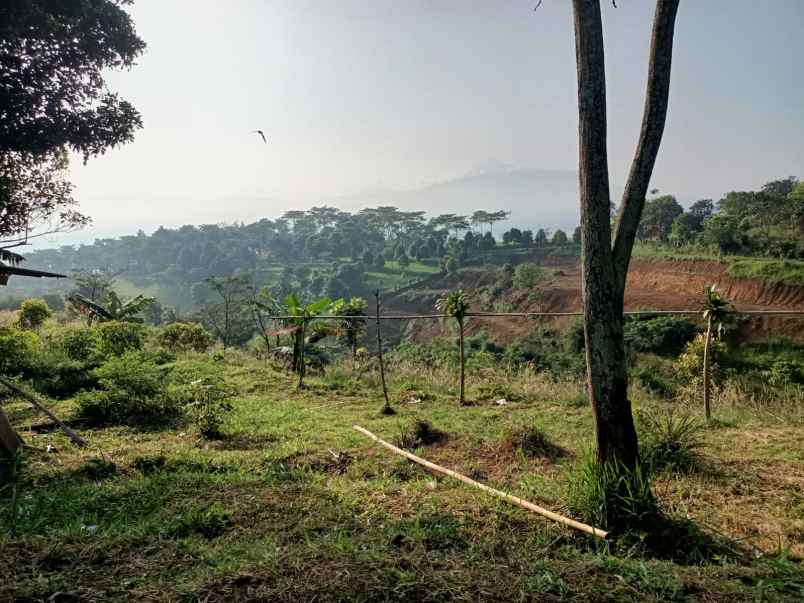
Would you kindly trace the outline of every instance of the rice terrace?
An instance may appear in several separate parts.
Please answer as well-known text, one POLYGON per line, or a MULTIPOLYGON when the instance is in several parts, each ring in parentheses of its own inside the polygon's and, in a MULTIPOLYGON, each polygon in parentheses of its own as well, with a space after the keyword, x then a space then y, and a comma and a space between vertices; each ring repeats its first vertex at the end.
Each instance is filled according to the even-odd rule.
POLYGON ((803 601, 804 588, 804 182, 799 177, 804 151, 801 68, 803 4, 780 1, 758 9, 748 2, 617 2, 586 0, 502 3, 274 0, 258 3, 9 0, 0 14, 0 602, 109 601, 613 601, 803 601))

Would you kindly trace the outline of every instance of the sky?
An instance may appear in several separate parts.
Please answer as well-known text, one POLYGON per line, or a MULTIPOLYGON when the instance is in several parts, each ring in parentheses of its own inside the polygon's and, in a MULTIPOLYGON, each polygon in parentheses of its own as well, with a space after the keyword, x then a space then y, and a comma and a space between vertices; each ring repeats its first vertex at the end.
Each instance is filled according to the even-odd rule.
MULTIPOLYGON (((546 0, 534 11, 536 1, 414 0, 138 0, 130 10, 148 50, 131 71, 109 74, 108 85, 139 108, 145 124, 134 142, 84 164, 76 157, 71 171, 82 210, 94 219, 93 226, 80 234, 46 238, 39 247, 188 223, 250 221, 372 190, 410 189, 453 178, 487 163, 577 171, 577 106, 572 18, 569 0, 546 0), (264 129, 268 145, 250 130, 264 129)), ((804 0, 682 0, 677 22, 669 115, 652 185, 686 203, 702 198, 717 198, 729 190, 757 189, 765 181, 790 175, 804 177, 804 35, 804 0)), ((613 185, 621 188, 636 144, 642 113, 653 3, 646 0, 618 0, 616 8, 604 0, 610 166, 613 185)), ((533 199, 533 214, 549 200, 533 199)))

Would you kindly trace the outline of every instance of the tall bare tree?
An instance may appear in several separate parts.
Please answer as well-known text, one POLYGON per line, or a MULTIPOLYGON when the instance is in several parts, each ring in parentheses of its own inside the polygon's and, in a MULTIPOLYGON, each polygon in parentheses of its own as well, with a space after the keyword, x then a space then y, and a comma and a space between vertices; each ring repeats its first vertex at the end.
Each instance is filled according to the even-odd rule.
POLYGON ((578 88, 582 264, 583 268, 582 283, 588 390, 595 419, 598 458, 600 462, 615 461, 634 467, 638 459, 637 439, 628 392, 628 381, 623 332, 623 310, 625 283, 632 250, 664 128, 668 103, 674 30, 679 0, 657 0, 651 40, 646 97, 640 137, 624 192, 612 241, 610 214, 611 205, 607 153, 607 130, 604 49, 600 0, 573 0, 578 88))

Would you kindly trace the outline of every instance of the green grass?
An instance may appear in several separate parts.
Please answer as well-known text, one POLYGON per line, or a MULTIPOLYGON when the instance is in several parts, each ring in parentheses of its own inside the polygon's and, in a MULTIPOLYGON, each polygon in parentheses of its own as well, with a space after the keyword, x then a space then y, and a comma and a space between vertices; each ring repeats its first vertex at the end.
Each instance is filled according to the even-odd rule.
POLYGON ((636 243, 633 252, 634 257, 649 259, 661 259, 681 261, 713 261, 726 264, 729 275, 735 278, 756 279, 762 280, 772 284, 782 284, 798 286, 804 286, 804 260, 784 260, 768 258, 741 256, 726 256, 698 247, 682 247, 678 248, 662 245, 643 243, 636 243))
POLYGON ((804 261, 782 260, 768 260, 755 258, 751 259, 730 260, 728 271, 731 276, 738 278, 753 278, 762 280, 772 284, 780 284, 804 286, 804 261))
MULTIPOLYGON (((204 441, 190 424, 152 431, 123 427, 81 430, 91 447, 77 450, 58 432, 37 434, 24 429, 36 420, 23 402, 7 401, 4 407, 31 446, 18 487, 20 504, 13 521, 5 499, 0 499, 0 543, 5 555, 0 570, 0 600, 47 599, 59 592, 86 599, 343 601, 609 600, 614 601, 754 600, 799 601, 804 583, 799 566, 776 554, 779 545, 801 554, 803 459, 777 457, 780 445, 789 451, 804 450, 801 423, 783 424, 746 406, 715 407, 728 426, 705 429, 701 436, 718 473, 664 473, 654 481, 654 493, 665 512, 704 523, 769 552, 759 562, 729 554, 691 566, 595 543, 553 523, 446 478, 438 478, 379 447, 351 429, 356 423, 391 441, 422 419, 447 434, 444 441, 416 449, 424 457, 559 512, 566 512, 569 477, 592 443, 593 425, 580 382, 527 371, 477 367, 468 373, 468 398, 478 404, 464 408, 457 405, 457 373, 450 367, 430 369, 407 362, 390 362, 388 374, 394 417, 380 415, 382 393, 374 370, 353 372, 350 362, 336 365, 323 376, 311 376, 305 389, 296 391, 295 378, 235 349, 220 363, 192 354, 197 362, 206 362, 240 390, 220 441, 204 441), (511 400, 503 407, 483 398, 495 383, 504 383, 511 400), (538 434, 538 454, 522 449, 538 434), (545 442, 563 454, 542 454, 545 442)), ((638 408, 654 414, 668 405, 636 385, 631 396, 638 408)), ((70 418, 75 404, 69 400, 52 403, 57 413, 70 418)))

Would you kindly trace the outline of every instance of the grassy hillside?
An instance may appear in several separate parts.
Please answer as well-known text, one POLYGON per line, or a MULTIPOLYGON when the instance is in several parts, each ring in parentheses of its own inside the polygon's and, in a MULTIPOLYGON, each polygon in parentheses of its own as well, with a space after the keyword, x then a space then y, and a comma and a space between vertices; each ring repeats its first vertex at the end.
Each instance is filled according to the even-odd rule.
MULTIPOLYGON (((693 440, 681 435, 681 449, 701 454, 693 465, 657 471, 652 485, 662 510, 675 521, 661 544, 630 534, 603 544, 448 479, 437 477, 373 444, 351 428, 356 423, 391 441, 404 442, 423 457, 549 508, 575 515, 570 488, 592 445, 593 424, 579 376, 493 360, 497 351, 470 344, 468 407, 458 407, 454 349, 446 341, 422 362, 424 347, 389 356, 389 388, 396 416, 382 416, 380 380, 370 361, 339 361, 298 391, 295 377, 272 362, 242 351, 177 354, 162 369, 189 381, 215 374, 237 392, 218 439, 205 439, 187 418, 149 427, 75 424, 92 445, 83 451, 72 446, 60 432, 28 428, 39 421, 22 400, 6 399, 3 406, 34 449, 27 453, 15 484, 15 504, 6 495, 0 505, 0 541, 6 562, 0 566, 0 600, 46 600, 58 592, 85 599, 344 601, 606 600, 615 601, 799 601, 804 594, 804 576, 797 560, 804 552, 804 444, 802 387, 781 385, 767 394, 749 394, 729 383, 719 390, 715 423, 696 427, 693 440), (425 421, 444 436, 438 441, 417 439, 416 422, 425 421)), ((645 355, 631 393, 639 416, 658 419, 673 411, 700 415, 697 401, 668 400, 660 382, 673 376, 670 360, 645 355)), ((777 357, 799 363, 801 352, 791 348, 763 348, 751 353, 760 371, 777 357)), ((667 439, 660 422, 639 421, 645 454, 667 439)), ((79 404, 74 397, 50 403, 63 417, 75 417, 79 404)))

